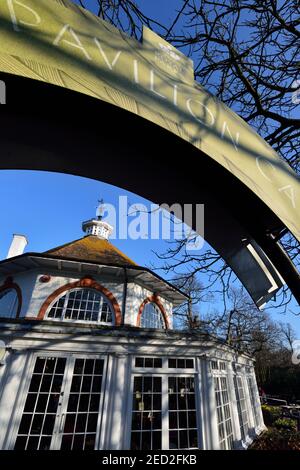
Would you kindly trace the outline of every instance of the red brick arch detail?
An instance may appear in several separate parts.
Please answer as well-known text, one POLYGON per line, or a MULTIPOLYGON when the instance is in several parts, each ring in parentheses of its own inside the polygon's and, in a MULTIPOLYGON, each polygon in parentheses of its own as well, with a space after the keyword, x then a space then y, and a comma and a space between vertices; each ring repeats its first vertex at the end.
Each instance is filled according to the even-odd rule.
POLYGON ((2 285, 1 287, 0 285, 0 293, 4 291, 9 289, 13 289, 16 291, 18 300, 18 306, 16 315, 16 319, 20 318, 20 314, 22 306, 22 293, 21 289, 18 284, 14 282, 12 277, 7 277, 2 285))
POLYGON ((122 316, 120 307, 116 299, 112 293, 107 289, 98 283, 92 278, 88 277, 84 277, 78 281, 72 282, 64 285, 54 291, 45 301, 40 309, 37 320, 43 320, 46 313, 49 307, 54 300, 63 293, 75 288, 89 288, 94 289, 100 292, 108 298, 112 305, 114 311, 115 319, 115 326, 120 326, 121 324, 122 316))
POLYGON ((147 297, 142 303, 139 309, 138 315, 137 318, 137 327, 140 327, 141 318, 144 308, 147 303, 155 303, 159 308, 163 317, 166 329, 169 329, 169 325, 168 316, 163 305, 159 299, 156 295, 152 295, 152 296, 147 297))

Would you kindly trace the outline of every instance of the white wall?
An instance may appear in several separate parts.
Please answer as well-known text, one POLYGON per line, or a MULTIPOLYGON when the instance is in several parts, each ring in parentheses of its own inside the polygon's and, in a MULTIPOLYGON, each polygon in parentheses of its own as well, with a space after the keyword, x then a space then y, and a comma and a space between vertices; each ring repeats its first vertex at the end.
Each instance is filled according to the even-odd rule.
MULTIPOLYGON (((84 277, 84 273, 80 273, 79 277, 74 277, 74 273, 70 274, 62 271, 54 272, 42 272, 35 270, 18 274, 13 277, 14 282, 20 286, 22 293, 22 307, 20 317, 32 318, 36 318, 44 302, 54 291, 68 283, 77 281, 84 277), (40 281, 41 276, 48 273, 51 277, 50 281, 46 283, 40 281)), ((125 321, 126 325, 136 326, 139 309, 143 301, 148 297, 153 295, 153 292, 135 283, 129 282, 127 290, 125 321)), ((115 280, 115 277, 99 276, 93 275, 93 279, 111 292, 116 298, 122 313, 124 284, 122 279, 115 280)), ((157 297, 163 305, 167 315, 170 328, 172 328, 172 303, 161 297, 157 297)), ((4 276, 0 281, 0 286, 5 281, 4 276)))
MULTIPOLYGON (((30 371, 34 361, 34 354, 64 355, 77 354, 79 358, 91 354, 96 354, 109 360, 108 377, 106 385, 102 442, 101 447, 105 449, 126 449, 124 431, 130 433, 131 413, 131 406, 128 405, 132 394, 131 386, 132 378, 136 373, 134 367, 134 356, 139 355, 169 357, 175 356, 201 358, 199 368, 196 361, 196 367, 193 373, 198 378, 197 399, 199 436, 205 449, 218 449, 219 445, 214 388, 209 363, 210 357, 203 354, 206 350, 206 346, 200 342, 190 341, 187 345, 179 339, 172 341, 171 351, 169 338, 160 338, 156 340, 152 338, 136 337, 133 343, 131 336, 117 338, 113 336, 90 335, 82 333, 75 335, 66 329, 63 333, 54 326, 49 331, 49 326, 45 326, 42 331, 23 334, 15 333, 9 335, 12 352, 8 356, 4 370, 4 374, 0 389, 0 449, 11 448, 13 443, 7 440, 8 436, 15 433, 17 429, 13 427, 14 417, 19 416, 22 412, 31 375, 30 371)), ((241 356, 237 357, 220 345, 212 347, 213 350, 223 351, 231 361, 242 363, 246 360, 241 356)), ((231 417, 236 422, 234 440, 240 440, 236 411, 231 417)), ((6 337, 9 333, 9 326, 0 328, 0 337, 6 337)), ((164 371, 174 376, 174 372, 170 372, 164 365, 164 371)), ((232 399, 232 407, 236 407, 236 402, 232 399)), ((154 373, 148 369, 143 373, 154 373)), ((162 371, 156 370, 157 375, 162 371)), ((186 370, 180 372, 186 374, 186 370)))
MULTIPOLYGON (((138 315, 140 307, 144 300, 152 296, 154 292, 134 283, 128 283, 127 290, 126 311, 125 320, 125 324, 137 326, 138 315)), ((168 319, 170 328, 172 328, 173 321, 172 314, 172 304, 168 301, 162 297, 158 296, 159 301, 161 302, 166 312, 168 319)))

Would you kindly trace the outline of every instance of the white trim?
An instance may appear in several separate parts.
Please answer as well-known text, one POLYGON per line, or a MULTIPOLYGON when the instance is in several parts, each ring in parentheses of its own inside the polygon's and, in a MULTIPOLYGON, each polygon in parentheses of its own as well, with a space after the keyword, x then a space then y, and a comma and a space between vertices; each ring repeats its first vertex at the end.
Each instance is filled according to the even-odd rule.
POLYGON ((7 443, 4 448, 7 450, 13 450, 14 448, 25 404, 27 398, 35 364, 38 357, 50 357, 65 358, 66 362, 63 381, 61 388, 61 410, 59 407, 56 413, 56 417, 52 435, 51 445, 50 450, 59 450, 62 442, 63 430, 60 430, 62 415, 66 416, 71 386, 75 362, 76 359, 99 359, 104 361, 98 417, 98 422, 96 432, 95 448, 97 448, 97 443, 99 440, 100 427, 99 429, 99 418, 103 411, 103 401, 106 390, 106 384, 105 382, 107 358, 101 355, 93 354, 83 354, 58 352, 43 351, 36 351, 27 355, 29 362, 29 366, 26 370, 26 378, 20 381, 20 385, 17 402, 12 417, 12 424, 9 428, 9 434, 7 438, 7 443))
MULTIPOLYGON (((69 323, 80 324, 103 325, 109 326, 113 326, 115 323, 115 311, 110 300, 109 300, 107 296, 100 291, 91 287, 73 287, 75 288, 68 289, 64 291, 55 298, 48 307, 44 319, 50 321, 56 321, 69 323), (72 292, 79 291, 93 291, 98 294, 101 300, 100 303, 100 307, 98 313, 98 321, 88 320, 75 320, 71 318, 65 318, 66 310, 71 309, 73 312, 73 308, 68 308, 69 297, 72 292), (57 302, 64 297, 65 297, 63 306, 61 310, 61 318, 49 317, 49 313, 57 302), (110 312, 112 318, 112 322, 104 322, 100 320, 102 312, 103 304, 103 300, 109 306, 110 312)), ((89 302, 89 300, 85 300, 85 302, 89 302)), ((80 310, 77 311, 80 312, 80 310)), ((83 311, 86 312, 86 310, 83 311)))

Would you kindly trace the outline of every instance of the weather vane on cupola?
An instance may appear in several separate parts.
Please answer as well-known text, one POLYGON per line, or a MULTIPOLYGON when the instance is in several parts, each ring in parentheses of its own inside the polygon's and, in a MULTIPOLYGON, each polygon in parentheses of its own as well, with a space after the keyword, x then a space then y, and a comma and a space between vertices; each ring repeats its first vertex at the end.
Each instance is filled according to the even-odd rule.
POLYGON ((86 236, 91 236, 89 235, 95 236, 101 239, 108 240, 113 231, 113 227, 108 223, 102 220, 105 212, 105 207, 104 200, 98 200, 98 204, 96 208, 96 217, 87 221, 83 222, 82 227, 83 231, 85 232, 86 236))
POLYGON ((96 209, 96 214, 97 220, 102 220, 105 210, 104 199, 102 198, 97 202, 99 203, 96 209))

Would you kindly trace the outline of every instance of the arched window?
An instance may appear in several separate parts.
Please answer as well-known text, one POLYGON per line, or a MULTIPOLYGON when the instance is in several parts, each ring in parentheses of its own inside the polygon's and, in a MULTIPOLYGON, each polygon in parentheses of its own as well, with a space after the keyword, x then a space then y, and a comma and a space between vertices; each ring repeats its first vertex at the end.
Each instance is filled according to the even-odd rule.
POLYGON ((0 292, 0 317, 11 318, 16 318, 18 310, 18 306, 19 304, 17 292, 14 288, 8 288, 0 292))
POLYGON ((140 323, 140 327, 145 328, 150 328, 165 329, 166 327, 164 319, 161 311, 157 304, 153 302, 147 302, 144 306, 143 310, 142 311, 140 323))
POLYGON ((110 302, 105 295, 95 289, 89 288, 75 288, 67 291, 53 302, 48 309, 47 318, 65 321, 72 321, 91 322, 101 324, 112 324, 114 319, 113 310, 110 302))

